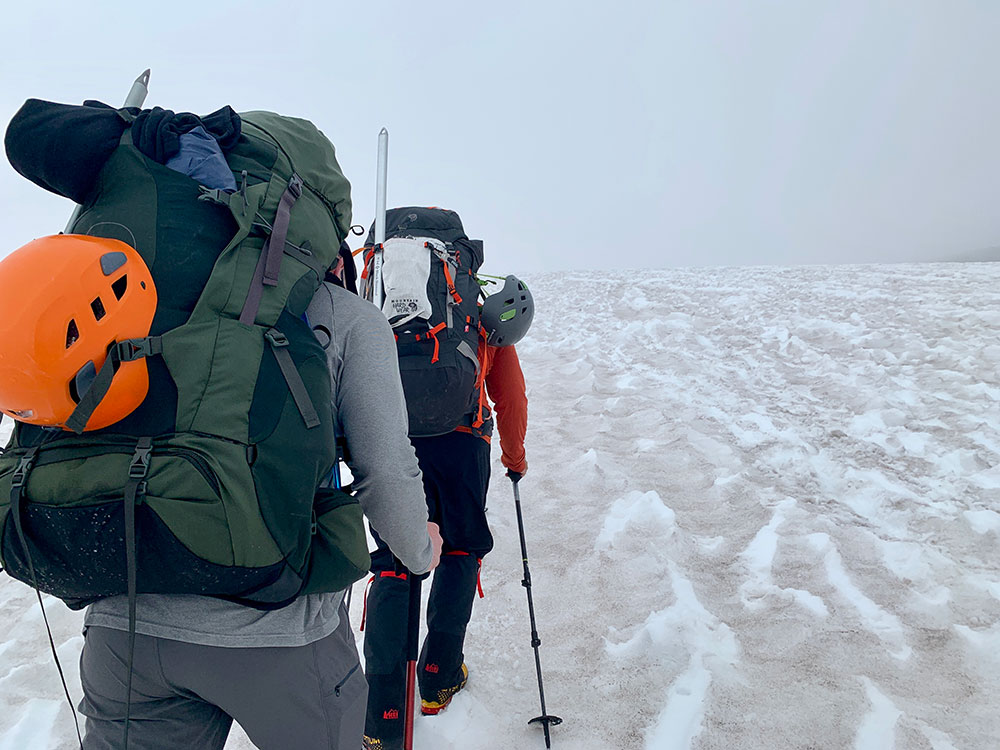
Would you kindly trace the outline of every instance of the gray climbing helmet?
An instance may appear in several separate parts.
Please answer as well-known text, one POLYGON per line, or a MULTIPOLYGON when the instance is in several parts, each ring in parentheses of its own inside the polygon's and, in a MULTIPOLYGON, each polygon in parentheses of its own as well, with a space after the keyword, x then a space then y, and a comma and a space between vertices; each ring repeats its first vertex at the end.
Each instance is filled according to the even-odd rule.
POLYGON ((520 341, 527 332, 533 319, 534 307, 532 295, 524 283, 512 275, 508 275, 501 290, 492 294, 485 299, 481 311, 481 323, 487 335, 487 343, 492 346, 500 347, 513 345, 520 341))

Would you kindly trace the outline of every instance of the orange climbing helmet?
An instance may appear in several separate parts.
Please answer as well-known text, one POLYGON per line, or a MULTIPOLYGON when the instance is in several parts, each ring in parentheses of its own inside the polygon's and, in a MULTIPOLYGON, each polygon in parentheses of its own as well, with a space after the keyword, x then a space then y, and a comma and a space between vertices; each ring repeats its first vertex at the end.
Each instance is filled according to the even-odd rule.
POLYGON ((120 420, 133 411, 145 398, 149 386, 147 364, 130 341, 148 338, 158 299, 150 271, 137 251, 119 240, 79 235, 54 235, 32 241, 0 260, 0 411, 18 421, 79 431, 100 429, 120 420), (110 355, 115 376, 89 397, 74 419, 70 419, 110 355), (132 346, 132 355, 121 356, 123 344, 132 346), (106 387, 102 398, 94 394, 106 387))

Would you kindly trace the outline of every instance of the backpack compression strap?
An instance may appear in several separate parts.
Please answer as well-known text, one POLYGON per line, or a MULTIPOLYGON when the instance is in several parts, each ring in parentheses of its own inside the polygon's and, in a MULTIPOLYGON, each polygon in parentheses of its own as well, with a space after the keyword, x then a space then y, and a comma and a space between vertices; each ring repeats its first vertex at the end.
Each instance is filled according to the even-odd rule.
POLYGON ((128 749, 136 626, 137 578, 137 557, 135 507, 146 493, 146 478, 148 474, 152 449, 152 439, 148 437, 140 437, 129 466, 128 477, 124 492, 124 510, 128 615, 128 649, 127 664, 128 672, 126 690, 127 698, 123 732, 123 748, 128 749))
POLYGON ((93 381, 81 398, 73 412, 66 421, 65 426, 77 434, 82 433, 94 412, 109 390, 115 373, 121 363, 134 361, 140 358, 162 353, 162 342, 159 335, 140 339, 130 339, 120 342, 113 346, 93 381))
POLYGON ((279 200, 271 233, 263 248, 239 319, 242 324, 252 327, 262 300, 265 286, 277 286, 282 256, 285 251, 286 238, 290 222, 290 209, 302 193, 303 180, 296 174, 292 174, 287 187, 279 200))
POLYGON ((265 338, 271 346, 274 356, 307 429, 311 429, 320 425, 321 421, 312 402, 307 389, 300 375, 288 350, 289 343, 286 336, 279 330, 272 328, 265 333, 265 338))
POLYGON ((22 510, 22 501, 29 474, 37 459, 38 445, 29 449, 25 455, 21 458, 12 478, 10 500, 10 512, 13 518, 15 529, 23 551, 33 587, 36 593, 51 649, 64 691, 72 713, 81 750, 83 746, 76 709, 69 692, 64 672, 60 662, 38 583, 26 535, 23 527, 22 510))

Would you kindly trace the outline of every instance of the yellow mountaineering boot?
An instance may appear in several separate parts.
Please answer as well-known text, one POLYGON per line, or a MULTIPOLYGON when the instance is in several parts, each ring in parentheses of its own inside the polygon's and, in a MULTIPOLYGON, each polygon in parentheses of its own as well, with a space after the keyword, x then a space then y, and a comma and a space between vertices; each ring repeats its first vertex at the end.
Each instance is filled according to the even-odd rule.
POLYGON ((423 699, 421 701, 421 713, 424 715, 435 715, 446 708, 455 694, 465 687, 469 674, 467 666, 463 663, 461 666, 461 678, 458 684, 437 691, 436 700, 430 701, 423 699))

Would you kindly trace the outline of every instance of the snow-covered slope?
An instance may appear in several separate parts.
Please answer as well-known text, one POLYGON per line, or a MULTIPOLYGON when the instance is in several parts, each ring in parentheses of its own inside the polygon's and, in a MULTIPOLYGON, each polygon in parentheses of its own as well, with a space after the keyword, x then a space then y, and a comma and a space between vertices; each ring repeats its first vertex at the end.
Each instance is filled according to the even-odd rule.
MULTIPOLYGON (((539 309, 530 335, 519 347, 529 387, 528 473, 521 486, 548 708, 566 722, 553 730, 553 748, 678 750, 804 748, 875 750, 994 750, 1000 729, 1000 440, 1000 264, 673 270, 612 275, 571 273, 527 277, 539 309)), ((468 641, 469 686, 441 716, 416 720, 416 748, 543 748, 541 731, 525 724, 539 709, 511 488, 497 464, 488 507, 497 545, 482 569, 486 598, 477 601, 468 641)), ((0 584, 0 750, 73 747, 74 734, 31 590, 6 578, 0 584)), ((78 697, 79 616, 50 598, 49 612, 72 687, 78 697)), ((226 748, 253 747, 237 730, 226 748)), ((362 585, 354 594, 354 622, 360 619, 362 585)))

